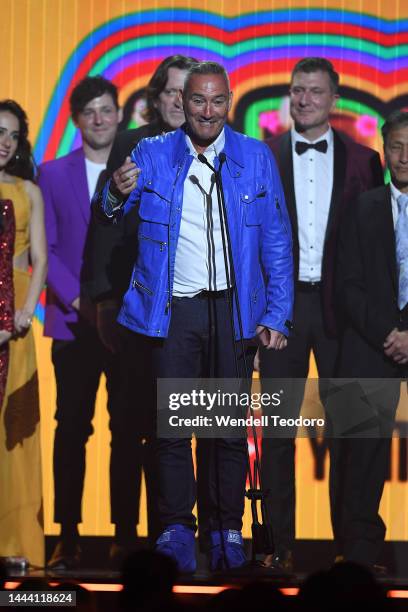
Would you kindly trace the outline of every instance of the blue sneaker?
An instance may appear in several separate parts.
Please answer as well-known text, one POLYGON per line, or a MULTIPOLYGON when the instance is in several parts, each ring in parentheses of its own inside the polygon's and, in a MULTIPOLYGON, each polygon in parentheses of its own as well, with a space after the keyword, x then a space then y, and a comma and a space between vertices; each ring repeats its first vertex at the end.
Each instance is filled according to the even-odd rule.
POLYGON ((243 540, 241 532, 236 530, 222 530, 222 532, 218 531, 211 531, 211 555, 210 566, 212 571, 223 569, 230 569, 240 567, 246 563, 247 559, 244 551, 243 540), (221 540, 221 533, 222 537, 223 543, 221 540))
POLYGON ((174 524, 167 527, 158 539, 156 543, 155 550, 175 560, 177 563, 178 568, 181 573, 193 573, 196 569, 195 546, 195 536, 193 530, 181 524, 174 524))

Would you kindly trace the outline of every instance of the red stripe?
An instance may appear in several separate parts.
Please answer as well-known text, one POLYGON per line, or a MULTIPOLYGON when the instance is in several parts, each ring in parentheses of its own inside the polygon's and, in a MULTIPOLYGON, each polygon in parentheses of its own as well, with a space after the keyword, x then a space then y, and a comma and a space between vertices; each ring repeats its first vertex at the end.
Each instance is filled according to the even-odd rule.
MULTIPOLYGON (((402 69, 385 74, 378 71, 377 69, 355 62, 343 60, 340 58, 336 60, 336 68, 342 75, 358 77, 377 85, 381 88, 388 88, 404 81, 408 79, 408 68, 402 69)), ((230 73, 231 88, 234 89, 241 83, 252 78, 267 74, 280 73, 290 73, 293 67, 303 56, 296 58, 275 60, 269 60, 256 63, 256 65, 248 65, 238 69, 230 73)))
POLYGON ((372 29, 348 24, 313 21, 308 22, 289 22, 273 24, 273 23, 247 27, 234 32, 226 32, 222 29, 210 25, 185 22, 159 22, 134 26, 115 33, 100 43, 95 49, 103 47, 104 52, 113 47, 133 38, 138 38, 146 36, 159 36, 165 34, 175 34, 194 35, 213 39, 229 45, 265 36, 300 34, 331 34, 366 40, 388 47, 408 43, 408 32, 402 32, 398 34, 384 34, 372 29))

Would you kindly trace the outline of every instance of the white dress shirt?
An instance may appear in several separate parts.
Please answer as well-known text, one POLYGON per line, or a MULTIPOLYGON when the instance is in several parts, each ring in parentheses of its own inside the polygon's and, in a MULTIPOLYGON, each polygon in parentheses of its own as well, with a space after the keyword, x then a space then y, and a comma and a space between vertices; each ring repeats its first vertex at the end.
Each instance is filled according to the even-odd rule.
POLYGON ((298 237, 300 250, 299 255, 299 280, 307 282, 317 282, 321 280, 323 251, 333 186, 333 161, 334 157, 333 134, 331 127, 324 134, 314 141, 308 141, 293 128, 291 132, 294 182, 298 227, 298 237), (328 145, 327 152, 323 153, 313 149, 309 149, 301 155, 297 154, 295 150, 295 141, 301 141, 309 143, 315 143, 325 139, 328 145))
MULTIPOLYGON (((183 203, 179 237, 176 249, 173 295, 180 297, 192 297, 203 290, 221 291, 227 287, 216 185, 212 179, 213 173, 210 168, 198 160, 198 155, 189 137, 186 134, 186 141, 193 159, 192 163, 184 183, 183 203), (208 210, 209 198, 205 194, 211 195, 212 216, 208 210), (211 218, 213 227, 211 229, 211 218)), ((213 167, 215 158, 223 150, 225 142, 224 129, 215 141, 203 152, 209 162, 213 167)))

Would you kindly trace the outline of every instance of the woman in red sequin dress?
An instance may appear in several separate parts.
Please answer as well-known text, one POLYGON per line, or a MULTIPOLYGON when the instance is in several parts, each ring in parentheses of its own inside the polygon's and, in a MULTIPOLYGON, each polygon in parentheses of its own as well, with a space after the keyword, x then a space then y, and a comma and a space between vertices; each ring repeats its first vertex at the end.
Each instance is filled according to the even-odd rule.
POLYGON ((14 300, 13 277, 13 254, 15 234, 15 222, 12 201, 0 201, 0 407, 3 402, 7 378, 9 357, 9 341, 12 335, 14 328, 14 300))
POLYGON ((39 394, 34 339, 31 323, 35 308, 45 281, 47 265, 46 245, 43 214, 43 202, 40 190, 33 182, 34 171, 28 137, 28 127, 26 115, 19 105, 11 100, 0 102, 0 200, 12 200, 15 220, 15 237, 13 251, 13 277, 15 306, 13 335, 9 342, 9 364, 4 398, 0 408, 0 556, 25 556, 31 564, 40 566, 44 564, 44 541, 43 524, 39 394))

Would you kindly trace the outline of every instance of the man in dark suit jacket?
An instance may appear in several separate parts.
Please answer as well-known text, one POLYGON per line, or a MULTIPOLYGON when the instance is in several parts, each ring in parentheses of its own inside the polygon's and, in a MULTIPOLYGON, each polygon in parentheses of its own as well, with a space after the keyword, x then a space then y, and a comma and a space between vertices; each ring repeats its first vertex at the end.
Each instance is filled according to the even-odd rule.
MULTIPOLYGON (((294 330, 289 340, 287 349, 279 354, 260 350, 260 369, 264 390, 271 386, 271 392, 285 387, 286 402, 279 407, 281 416, 297 418, 302 403, 305 380, 308 374, 311 349, 314 353, 320 378, 324 379, 334 375, 338 346, 336 335, 336 306, 334 296, 335 258, 339 225, 350 204, 360 193, 384 182, 379 154, 342 136, 330 127, 329 114, 336 104, 339 78, 330 62, 321 58, 307 58, 298 62, 293 71, 290 89, 290 112, 295 125, 291 131, 267 141, 277 160, 282 179, 287 206, 292 225, 295 273, 295 297, 294 330), (265 379, 297 379, 292 386, 281 380, 278 386, 265 379)), ((269 490, 267 506, 275 541, 275 554, 266 557, 264 564, 279 570, 289 571, 293 568, 292 552, 295 536, 295 433, 283 433, 281 437, 267 438, 271 433, 270 427, 264 434, 262 449, 262 477, 264 490, 269 490)), ((320 397, 324 401, 324 385, 320 383, 320 397)))
POLYGON ((391 184, 377 188, 361 195, 357 203, 348 213, 340 233, 338 256, 338 297, 342 307, 343 327, 338 372, 339 377, 364 379, 345 385, 347 405, 340 394, 333 411, 328 407, 335 426, 340 422, 345 431, 344 412, 353 419, 356 439, 345 437, 335 440, 338 465, 344 468, 337 473, 339 500, 338 527, 344 559, 375 566, 385 535, 385 525, 378 512, 387 470, 394 419, 400 392, 400 378, 406 378, 408 358, 408 215, 408 113, 397 111, 388 118, 382 128, 385 157, 391 176, 391 184), (364 412, 358 412, 360 395, 364 397, 364 412))

